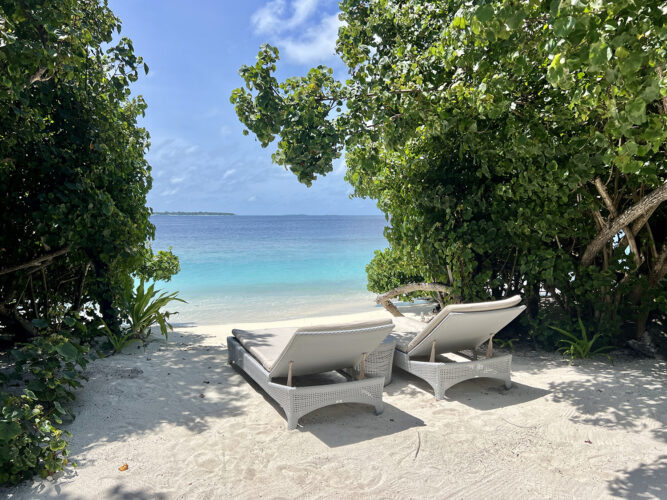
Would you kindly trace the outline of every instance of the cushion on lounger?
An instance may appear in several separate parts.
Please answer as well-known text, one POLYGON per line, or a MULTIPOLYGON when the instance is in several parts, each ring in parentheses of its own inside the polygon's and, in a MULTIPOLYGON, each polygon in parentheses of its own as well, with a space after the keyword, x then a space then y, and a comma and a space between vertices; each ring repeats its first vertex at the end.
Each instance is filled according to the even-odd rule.
POLYGON ((270 371, 275 363, 290 341, 297 329, 296 327, 288 327, 284 328, 262 329, 249 331, 238 329, 233 329, 232 333, 242 346, 263 365, 266 370, 270 371))
POLYGON ((395 329, 391 336, 397 337, 397 348, 404 352, 410 351, 426 338, 450 313, 459 312, 472 312, 489 311, 508 308, 515 306, 521 301, 521 296, 516 296, 503 300, 464 304, 452 304, 447 306, 434 317, 430 322, 425 324, 418 321, 407 318, 394 318, 395 329), (421 325, 421 332, 416 330, 421 325), (410 338, 407 345, 404 343, 410 338))
POLYGON ((289 361, 294 361, 294 375, 316 373, 346 367, 344 360, 351 366, 365 352, 369 352, 376 348, 390 332, 393 326, 391 320, 361 322, 348 324, 322 325, 294 328, 280 328, 248 331, 235 329, 231 332, 249 353, 254 356, 273 377, 286 376, 289 361))

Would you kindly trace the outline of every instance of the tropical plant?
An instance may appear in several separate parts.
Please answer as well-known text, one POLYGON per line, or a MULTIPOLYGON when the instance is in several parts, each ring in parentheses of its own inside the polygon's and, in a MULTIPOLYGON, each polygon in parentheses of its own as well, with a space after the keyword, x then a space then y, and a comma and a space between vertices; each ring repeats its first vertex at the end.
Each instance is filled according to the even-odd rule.
POLYGON ((156 290, 154 282, 146 290, 144 280, 140 279, 135 289, 130 289, 123 298, 122 309, 129 326, 128 333, 131 337, 144 343, 150 335, 152 326, 158 325, 162 334, 168 339, 168 332, 173 329, 168 320, 173 313, 160 310, 171 302, 176 301, 185 303, 186 301, 177 297, 178 292, 167 293, 156 290))
POLYGON ((612 357, 605 353, 613 348, 610 346, 602 346, 592 349, 595 342, 602 337, 602 333, 596 333, 589 340, 586 329, 580 317, 578 320, 580 331, 579 337, 572 333, 559 327, 551 325, 548 327, 567 337, 558 342, 564 345, 557 350, 570 357, 570 363, 577 358, 584 359, 592 357, 596 355, 604 355, 612 362, 612 357))
POLYGON ((131 330, 123 329, 121 331, 117 332, 112 331, 106 324, 101 324, 100 329, 106 337, 115 353, 120 353, 128 346, 134 342, 140 341, 139 339, 135 338, 131 330))
MULTIPOLYGON (((331 69, 319 65, 304 76, 277 80, 278 49, 263 44, 256 63, 240 68, 245 87, 234 90, 231 97, 240 120, 265 147, 278 138, 273 160, 289 169, 307 186, 332 170, 332 161, 346 150, 347 178, 358 196, 375 198, 390 222, 385 234, 404 276, 420 275, 430 281, 448 282, 451 275, 455 293, 465 301, 520 293, 526 298, 530 318, 539 318, 540 290, 546 290, 553 304, 572 318, 578 310, 584 321, 601 329, 617 330, 625 322, 634 322, 637 335, 642 333, 649 315, 665 312, 667 261, 667 162, 665 157, 667 138, 667 14, 661 0, 589 2, 487 0, 483 2, 433 2, 417 0, 342 0, 337 50, 347 68, 347 81, 336 80, 331 69)), ((384 259, 376 257, 368 268, 373 288, 401 278, 393 268, 388 275, 384 259)))
POLYGON ((516 338, 506 339, 497 338, 494 338, 494 342, 501 348, 509 348, 513 353, 514 351, 514 342, 516 342, 520 339, 516 338))

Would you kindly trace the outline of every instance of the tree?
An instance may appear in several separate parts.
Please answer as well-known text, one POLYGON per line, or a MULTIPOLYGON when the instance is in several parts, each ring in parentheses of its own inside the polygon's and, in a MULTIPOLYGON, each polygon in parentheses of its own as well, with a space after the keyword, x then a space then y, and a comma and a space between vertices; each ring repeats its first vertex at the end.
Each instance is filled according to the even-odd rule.
POLYGON ((145 198, 151 186, 150 167, 144 157, 149 144, 149 134, 136 123, 147 107, 141 97, 131 97, 130 84, 137 79, 141 69, 148 71, 127 37, 114 41, 113 32, 120 33, 121 24, 103 0, 0 0, 0 245, 0 340, 9 353, 9 365, 0 376, 0 483, 15 483, 37 473, 45 477, 67 465, 67 432, 59 428, 63 415, 72 414, 68 406, 84 376, 90 339, 104 332, 120 335, 120 321, 126 289, 132 289, 133 277, 167 279, 179 269, 177 258, 170 251, 153 254, 149 242, 154 232, 145 198), (99 312, 108 327, 99 330, 99 312))
POLYGON ((131 39, 112 40, 114 31, 120 32, 121 24, 104 2, 93 0, 66 0, 55 2, 18 0, 0 2, 0 192, 2 216, 0 223, 0 324, 16 338, 24 340, 38 333, 32 321, 37 318, 52 322, 69 312, 78 312, 86 302, 98 304, 109 326, 118 326, 117 300, 121 289, 131 285, 130 274, 154 258, 147 241, 154 235, 145 198, 151 186, 150 167, 143 156, 149 146, 147 131, 136 125, 146 106, 141 96, 131 98, 129 86, 147 66, 134 53, 131 39))
POLYGON ((662 203, 667 198, 665 144, 667 133, 666 16, 658 0, 594 2, 525 1, 445 2, 344 0, 340 2, 342 25, 336 48, 350 72, 346 82, 335 81, 330 69, 318 65, 305 76, 278 83, 274 76, 279 51, 262 45, 256 65, 240 69, 246 87, 235 90, 231 97, 241 121, 265 146, 280 136, 274 161, 288 167, 307 185, 331 170, 331 162, 346 148, 347 178, 358 196, 373 197, 392 223, 385 233, 399 261, 424 264, 417 272, 429 280, 447 282, 451 271, 455 293, 465 300, 518 293, 526 295, 533 318, 539 314, 540 291, 544 289, 571 318, 580 315, 609 332, 625 320, 634 319, 640 334, 651 311, 665 310, 666 297, 664 280, 667 273, 666 212, 662 203))

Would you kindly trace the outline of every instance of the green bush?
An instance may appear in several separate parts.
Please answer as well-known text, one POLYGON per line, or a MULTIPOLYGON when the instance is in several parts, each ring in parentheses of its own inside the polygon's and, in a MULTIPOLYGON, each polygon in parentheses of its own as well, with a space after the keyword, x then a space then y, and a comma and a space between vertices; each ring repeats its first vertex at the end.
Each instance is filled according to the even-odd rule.
POLYGON ((391 248, 387 248, 383 250, 376 250, 373 258, 366 268, 368 280, 367 286, 368 290, 376 293, 384 293, 392 289, 409 283, 424 282, 425 278, 417 271, 409 266, 407 260, 395 249, 391 248))
POLYGON ((84 328, 80 322, 71 318, 64 323, 64 329, 52 334, 41 322, 35 321, 41 329, 40 336, 10 352, 15 361, 14 373, 7 377, 6 384, 23 386, 22 395, 0 392, 0 484, 14 484, 35 474, 45 477, 62 469, 68 462, 67 442, 62 436, 70 434, 58 428, 64 415, 74 416, 66 406, 74 397, 73 390, 81 386, 81 380, 85 378, 82 371, 87 364, 88 348, 77 343, 71 337, 72 333, 84 328))
POLYGON ((10 353, 15 360, 15 377, 23 382, 26 388, 35 394, 38 401, 57 405, 74 400, 73 390, 82 386, 80 381, 86 378, 78 368, 84 369, 88 361, 86 357, 88 347, 79 344, 62 333, 47 334, 36 338, 31 342, 24 344, 10 353))
POLYGON ((15 484, 36 474, 45 477, 62 469, 67 463, 67 442, 61 435, 70 435, 67 432, 56 428, 53 422, 61 423, 60 415, 66 413, 60 404, 54 402, 54 410, 49 411, 45 405, 40 403, 36 395, 30 390, 25 390, 23 395, 17 396, 1 394, 0 437, 0 484, 15 484))

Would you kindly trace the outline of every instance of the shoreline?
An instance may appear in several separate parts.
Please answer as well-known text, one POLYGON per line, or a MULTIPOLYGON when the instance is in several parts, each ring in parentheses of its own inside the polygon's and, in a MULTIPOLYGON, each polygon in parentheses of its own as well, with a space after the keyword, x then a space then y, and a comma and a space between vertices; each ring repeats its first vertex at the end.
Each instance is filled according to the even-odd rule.
POLYGON ((436 401, 430 388, 418 379, 395 368, 392 383, 384 388, 385 412, 378 416, 366 405, 347 404, 325 407, 302 418, 297 431, 287 431, 285 417, 275 403, 241 372, 226 363, 225 337, 234 327, 259 328, 356 321, 389 316, 383 308, 375 314, 334 315, 283 321, 205 325, 176 328, 167 342, 156 336, 145 351, 132 346, 122 354, 97 360, 88 365, 89 380, 79 392, 73 408, 77 418, 67 427, 72 433, 70 458, 79 464, 48 480, 37 479, 0 492, 12 500, 34 498, 234 498, 281 497, 327 498, 331 496, 385 498, 445 497, 468 498, 549 497, 553 498, 635 496, 664 497, 667 492, 667 447, 664 429, 667 424, 666 363, 649 359, 618 360, 615 365, 586 359, 571 366, 558 354, 526 350, 513 354, 513 389, 505 390, 500 382, 486 379, 469 380, 450 389, 448 400, 436 401), (127 462, 128 471, 118 471, 127 462))

